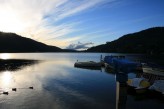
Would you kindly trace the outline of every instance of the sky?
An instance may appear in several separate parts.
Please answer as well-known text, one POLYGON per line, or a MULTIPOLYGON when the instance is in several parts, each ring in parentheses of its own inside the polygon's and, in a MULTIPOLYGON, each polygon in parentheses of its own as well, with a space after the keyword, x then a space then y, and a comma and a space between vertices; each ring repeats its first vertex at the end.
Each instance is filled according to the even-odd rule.
POLYGON ((82 50, 94 46, 115 40, 124 35, 127 34, 140 31, 148 28, 155 27, 159 27, 164 26, 164 0, 0 0, 0 31, 5 32, 12 32, 20 35, 24 37, 30 38, 43 43, 50 45, 56 46, 62 48, 82 50))

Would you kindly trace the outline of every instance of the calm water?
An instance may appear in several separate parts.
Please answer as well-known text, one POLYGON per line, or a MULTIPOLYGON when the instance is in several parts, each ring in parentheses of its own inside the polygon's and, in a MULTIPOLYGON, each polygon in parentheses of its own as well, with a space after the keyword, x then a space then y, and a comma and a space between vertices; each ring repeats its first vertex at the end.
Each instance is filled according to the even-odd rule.
MULTIPOLYGON (((1 68, 0 73, 0 109, 118 109, 163 109, 164 105, 164 101, 155 97, 148 97, 143 95, 139 95, 129 94, 124 88, 120 88, 116 80, 116 75, 112 73, 105 71, 102 67, 102 70, 92 70, 86 69, 74 68, 74 64, 76 60, 83 61, 100 61, 100 54, 86 53, 88 54, 76 53, 47 53, 41 54, 35 53, 23 54, 0 54, 0 59, 21 59, 42 60, 38 62, 28 62, 28 64, 22 63, 11 68, 8 66, 4 68, 1 68), (1 94, 5 91, 9 91, 8 95, 1 94), (11 88, 17 88, 16 92, 11 90, 11 88), (34 89, 28 89, 33 85, 34 89), (120 96, 120 103, 118 103, 118 99, 120 96)), ((141 56, 136 55, 134 56, 127 56, 132 59, 139 58, 141 56)), ((135 77, 134 73, 129 74, 129 78, 135 77)), ((110 54, 102 54, 105 56, 110 54)))

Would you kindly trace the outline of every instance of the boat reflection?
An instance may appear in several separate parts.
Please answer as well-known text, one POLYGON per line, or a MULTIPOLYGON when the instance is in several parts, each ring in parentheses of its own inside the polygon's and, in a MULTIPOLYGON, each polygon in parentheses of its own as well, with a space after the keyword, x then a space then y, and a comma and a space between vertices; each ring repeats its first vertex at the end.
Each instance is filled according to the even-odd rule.
POLYGON ((16 71, 21 69, 27 66, 30 66, 36 64, 40 62, 39 60, 32 60, 18 59, 11 59, 3 60, 5 59, 0 59, 0 72, 5 71, 16 71))
POLYGON ((81 67, 77 66, 79 67, 75 66, 75 68, 85 69, 92 70, 100 70, 101 72, 102 68, 100 67, 81 67))

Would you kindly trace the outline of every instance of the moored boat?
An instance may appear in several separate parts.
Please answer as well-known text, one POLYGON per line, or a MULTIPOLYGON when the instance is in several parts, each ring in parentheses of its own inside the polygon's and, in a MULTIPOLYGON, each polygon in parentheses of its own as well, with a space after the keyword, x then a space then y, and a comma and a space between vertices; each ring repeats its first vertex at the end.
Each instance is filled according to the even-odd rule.
POLYGON ((149 88, 150 90, 154 90, 163 94, 164 96, 164 80, 156 80, 149 88))
POLYGON ((125 59, 125 57, 121 57, 120 59, 120 57, 112 56, 106 56, 104 59, 105 66, 106 68, 110 68, 114 69, 118 71, 122 71, 122 72, 126 73, 137 70, 142 70, 141 63, 132 61, 128 59, 125 59))
POLYGON ((142 68, 144 73, 152 74, 162 76, 164 76, 164 68, 156 67, 150 66, 146 64, 142 64, 142 68))
POLYGON ((128 79, 127 84, 128 86, 134 88, 137 93, 142 93, 146 92, 146 91, 150 86, 150 84, 146 79, 142 78, 134 78, 132 79, 128 79))

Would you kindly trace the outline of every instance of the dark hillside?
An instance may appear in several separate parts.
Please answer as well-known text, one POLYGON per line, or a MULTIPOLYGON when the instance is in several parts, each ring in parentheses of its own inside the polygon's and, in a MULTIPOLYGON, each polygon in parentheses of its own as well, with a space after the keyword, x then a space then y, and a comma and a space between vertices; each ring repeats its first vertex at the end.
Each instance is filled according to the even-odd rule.
POLYGON ((116 40, 109 42, 108 42, 105 44, 93 47, 88 49, 87 52, 108 52, 125 53, 142 53, 155 54, 164 53, 164 46, 163 48, 164 42, 164 27, 154 27, 156 28, 152 28, 138 32, 130 34, 125 35, 116 40))
POLYGON ((0 32, 0 50, 1 54, 3 52, 58 52, 63 51, 63 50, 57 47, 53 46, 49 46, 40 42, 38 42, 28 38, 22 37, 16 34, 12 33, 6 33, 0 32))

